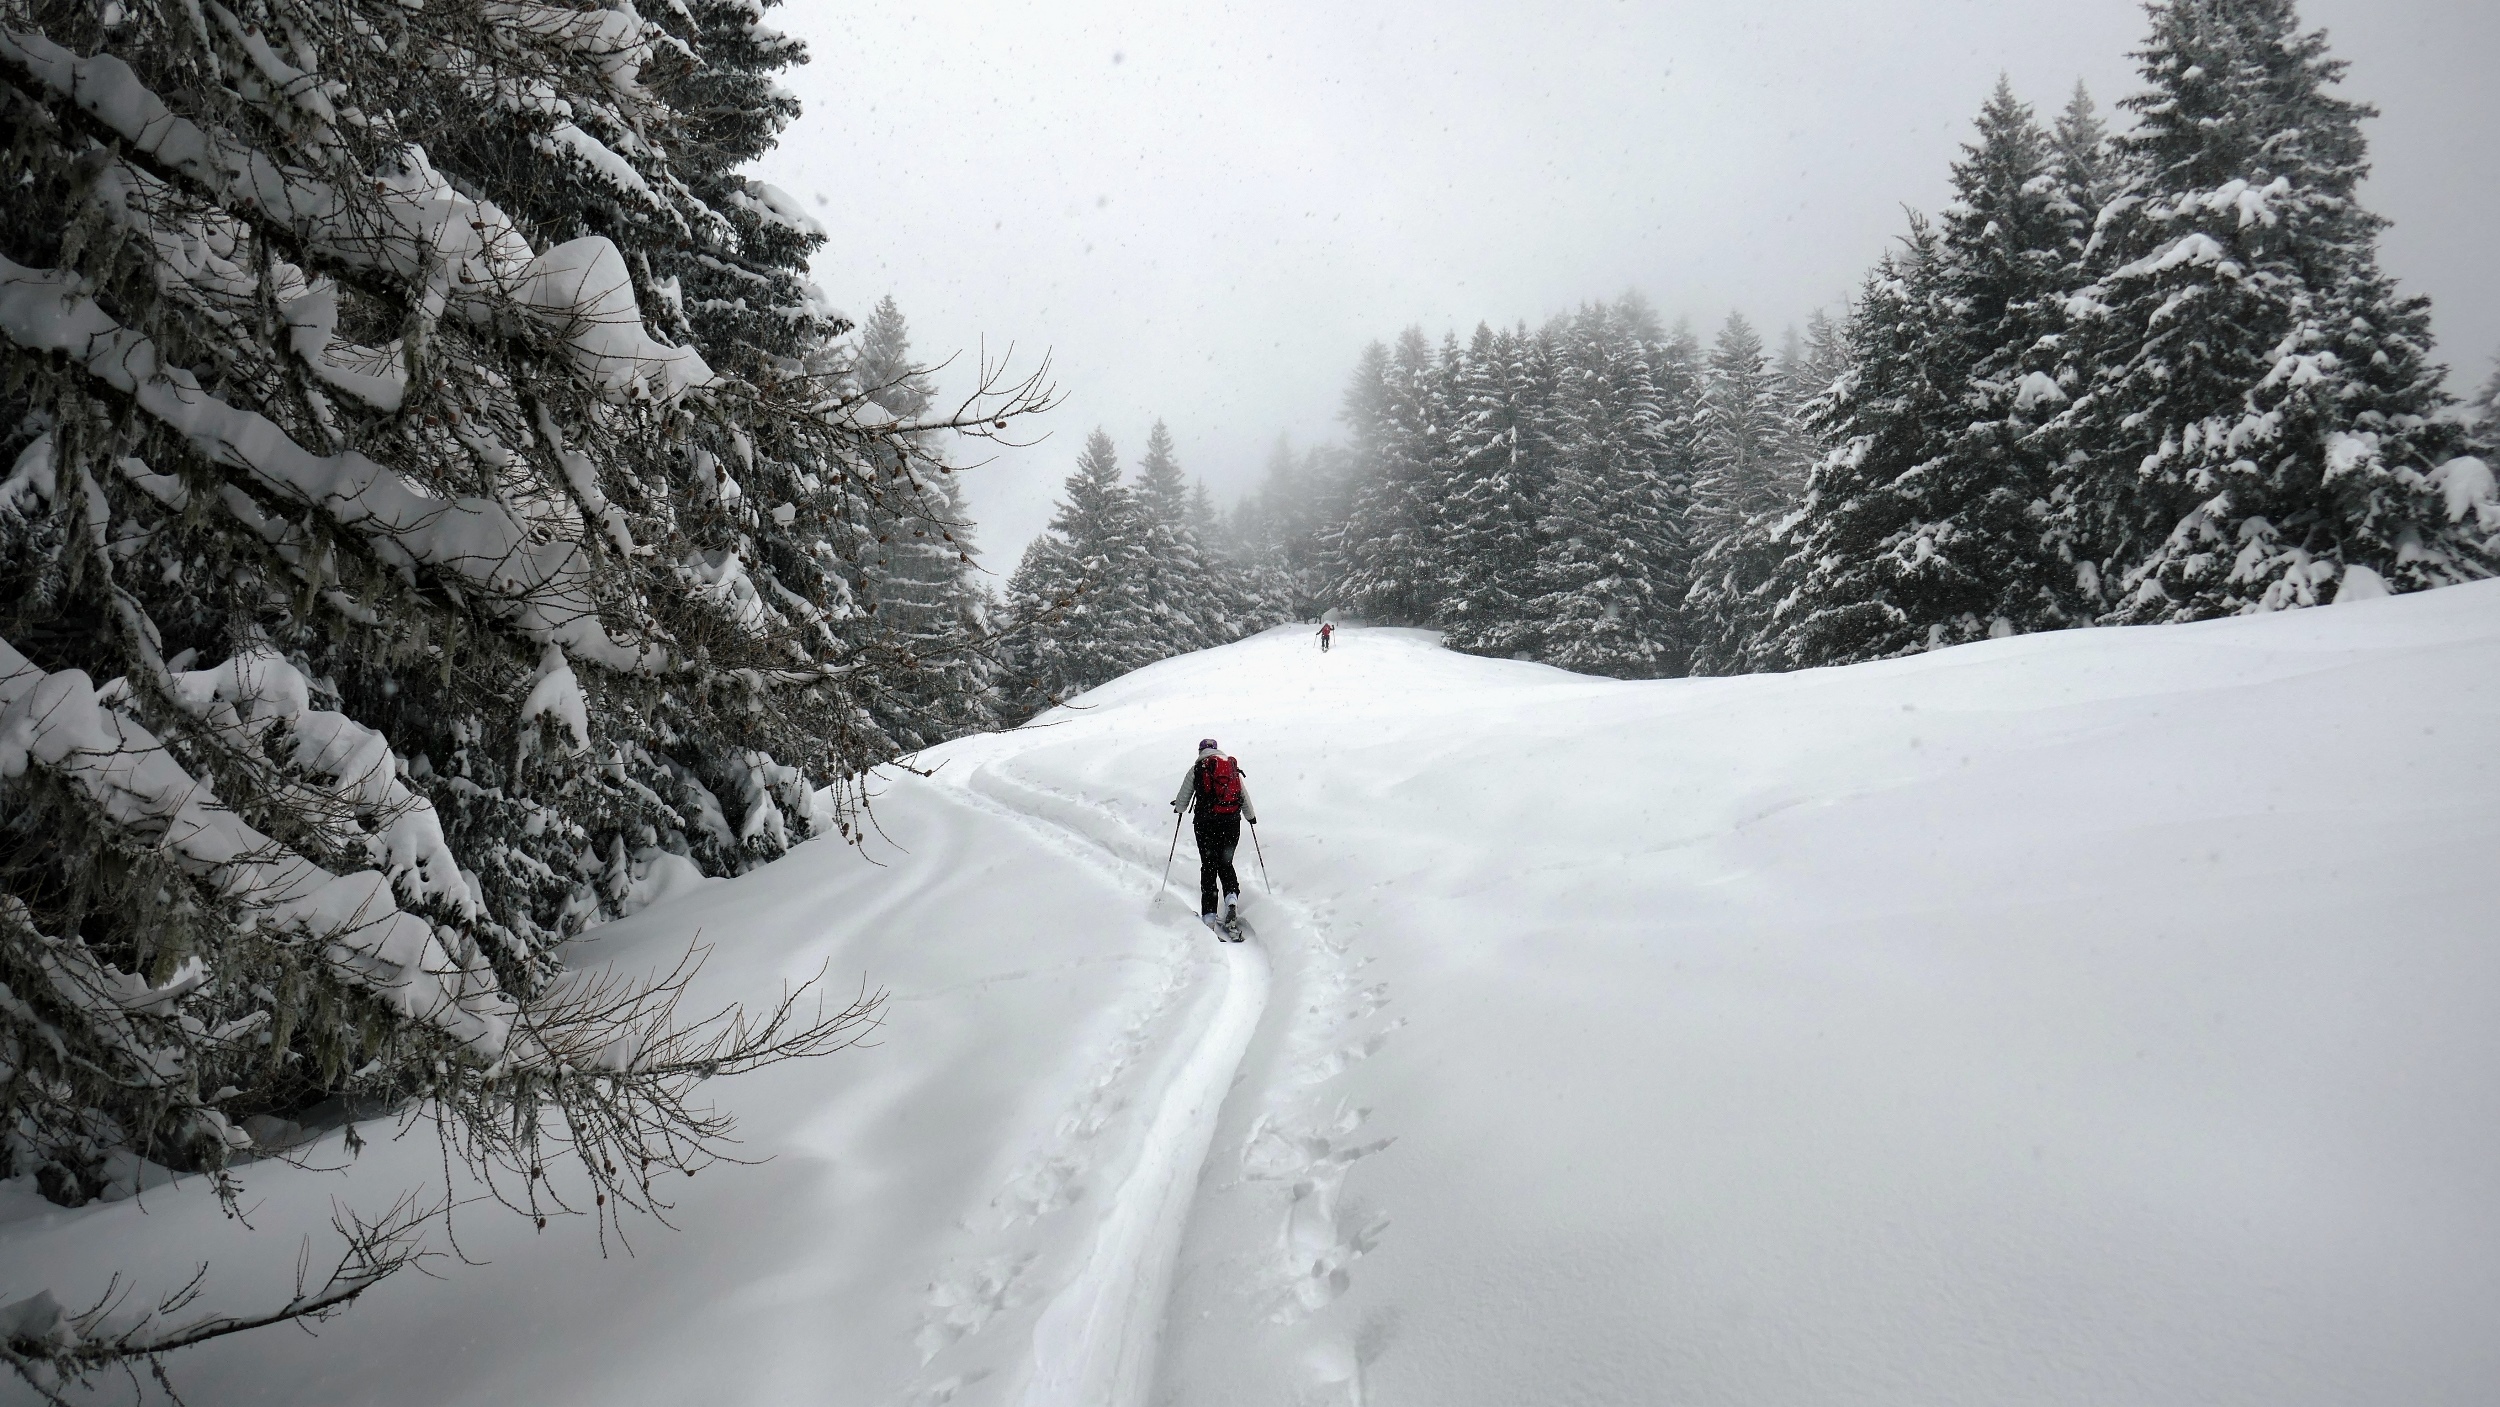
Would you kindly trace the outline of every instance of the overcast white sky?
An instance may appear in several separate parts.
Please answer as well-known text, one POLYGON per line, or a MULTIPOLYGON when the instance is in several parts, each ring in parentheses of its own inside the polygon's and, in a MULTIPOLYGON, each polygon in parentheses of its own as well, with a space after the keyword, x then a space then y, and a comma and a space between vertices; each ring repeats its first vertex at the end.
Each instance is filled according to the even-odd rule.
MULTIPOLYGON (((772 22, 809 40, 815 61, 788 78, 807 108, 760 174, 806 199, 832 233, 815 273, 837 303, 858 313, 891 291, 928 359, 964 352, 945 383, 961 390, 977 348, 1051 354, 1065 399, 1040 447, 1002 455, 971 481, 987 564, 1003 575, 1042 522, 1085 432, 1099 423, 1133 456, 1156 416, 1170 423, 1185 462, 1227 502, 1250 484, 1280 431, 1300 443, 1335 437, 1339 389, 1362 345, 1416 323, 1431 332, 1529 319, 1635 287, 1706 331, 1740 308, 1769 334, 1843 298, 1902 225, 1901 207, 1941 204, 1949 162, 2000 70, 2046 114, 2083 78, 2106 110, 2129 91, 2144 17, 2134 0, 1666 0, 1507 4, 1420 0, 1154 5, 1138 0, 952 0, 933 6, 791 0, 772 22)), ((2489 0, 2307 0, 2302 12, 2353 65, 2345 92, 2377 104, 2369 203, 2396 221, 2383 260, 2408 289, 2430 294, 2446 360, 2477 383, 2500 350, 2500 4, 2489 0)))

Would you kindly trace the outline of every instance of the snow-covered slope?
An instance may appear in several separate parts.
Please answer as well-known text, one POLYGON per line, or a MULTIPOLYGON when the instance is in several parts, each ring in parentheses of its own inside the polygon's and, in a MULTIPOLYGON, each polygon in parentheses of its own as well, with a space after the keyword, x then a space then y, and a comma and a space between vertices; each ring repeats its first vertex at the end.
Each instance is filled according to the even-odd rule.
MULTIPOLYGON (((193 1403, 1418 1403, 2472 1403, 2500 1376, 2500 929, 2490 876, 2500 844, 2500 583, 2217 625, 2024 637, 1843 672, 1630 685, 1445 654, 1415 632, 1346 630, 1328 656, 1296 629, 1145 669, 1016 734, 960 740, 887 789, 869 857, 822 844, 597 932, 601 953, 645 964, 702 931, 713 997, 760 992, 827 959, 896 993, 877 1047, 720 1085, 763 1166, 718 1169, 683 1187, 679 1223, 603 1261, 585 1228, 465 1214, 460 1246, 490 1264, 385 1287, 315 1342, 281 1330, 209 1347, 175 1365, 193 1403), (1274 892, 1245 853, 1257 942, 1218 948, 1192 920, 1189 841, 1159 897, 1171 787, 1202 734, 1244 759, 1274 892)), ((159 1278, 205 1255, 230 1293, 280 1273, 332 1194, 426 1176, 431 1147, 373 1146, 346 1178, 256 1167, 260 1231, 245 1233, 179 1187, 133 1204, 58 1212, 11 1188, 0 1215, 0 1295, 96 1288, 114 1268, 159 1278)))

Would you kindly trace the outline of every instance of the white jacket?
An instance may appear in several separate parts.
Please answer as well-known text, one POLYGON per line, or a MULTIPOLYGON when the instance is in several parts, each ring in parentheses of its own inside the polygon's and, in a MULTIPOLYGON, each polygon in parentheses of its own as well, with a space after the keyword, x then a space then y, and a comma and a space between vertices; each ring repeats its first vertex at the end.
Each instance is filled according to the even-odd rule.
MULTIPOLYGON (((1183 777, 1172 804, 1177 814, 1187 814, 1195 803, 1198 762, 1193 760, 1183 777)), ((1241 814, 1246 821, 1256 825, 1257 817, 1244 780, 1243 784, 1241 814)), ((1203 754, 1200 756, 1230 756, 1225 754, 1203 754)))

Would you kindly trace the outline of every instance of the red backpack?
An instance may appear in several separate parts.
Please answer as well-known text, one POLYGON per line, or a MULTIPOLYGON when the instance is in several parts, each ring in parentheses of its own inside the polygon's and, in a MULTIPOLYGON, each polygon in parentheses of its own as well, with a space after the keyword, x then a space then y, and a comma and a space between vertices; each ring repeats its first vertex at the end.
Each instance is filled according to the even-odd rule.
POLYGON ((1219 755, 1200 761, 1198 783, 1202 810, 1212 814, 1235 814, 1241 810, 1243 792, 1240 770, 1236 760, 1230 756, 1219 755))

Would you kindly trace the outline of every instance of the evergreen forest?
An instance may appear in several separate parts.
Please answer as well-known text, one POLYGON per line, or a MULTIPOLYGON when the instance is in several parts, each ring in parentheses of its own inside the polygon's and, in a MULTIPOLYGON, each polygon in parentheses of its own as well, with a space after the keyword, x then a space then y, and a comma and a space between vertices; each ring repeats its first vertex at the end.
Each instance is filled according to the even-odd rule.
POLYGON ((2359 203, 2369 108, 2336 92, 2345 67, 2285 1, 2158 4, 2115 131, 2080 87, 2049 117, 2000 82, 1951 167, 1952 200, 1935 215, 1915 214, 1843 309, 1815 316, 1774 351, 1740 313, 1704 340, 1633 293, 1547 322, 1431 340, 1418 328, 1363 353, 1344 394, 1345 442, 1297 454, 1280 443, 1256 492, 1187 545, 1189 570, 1216 563, 1225 581, 1203 618, 1156 594, 1142 536, 1110 501, 1108 442, 1094 441, 1053 532, 1029 554, 1014 603, 1044 654, 1007 672, 1050 698, 1227 631, 1321 614, 1439 630, 1450 648, 1626 678, 1775 671, 1885 658, 2009 634, 2084 626, 2189 621, 2438 587, 2500 571, 2499 371, 2467 405, 2447 392, 2424 299, 2402 295, 2377 265, 2382 220, 2359 203), (1092 563, 1104 602, 1044 615, 1069 597, 1074 562, 1092 563))

